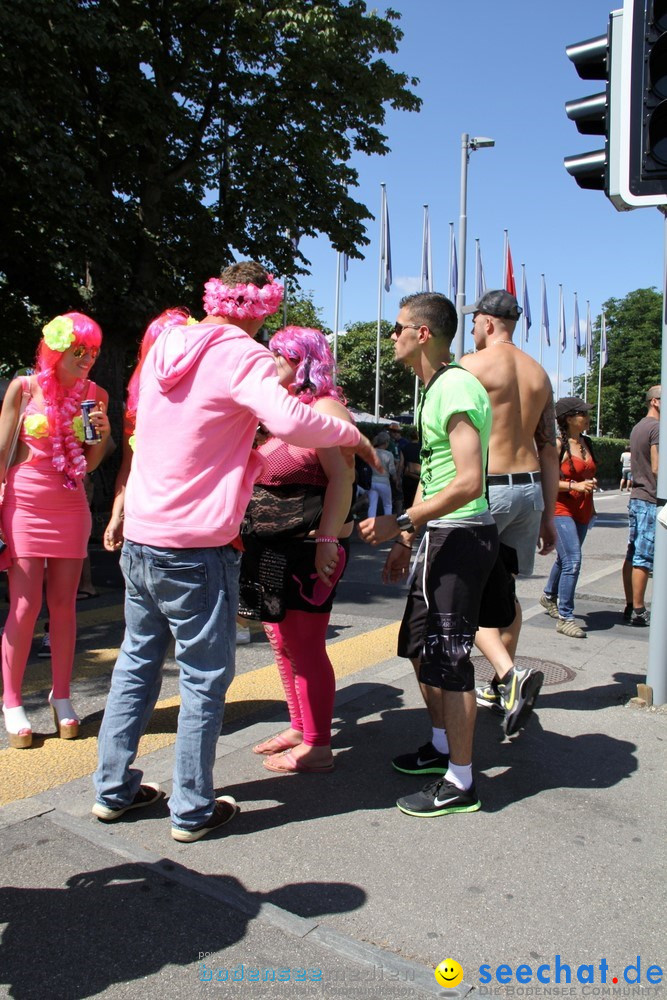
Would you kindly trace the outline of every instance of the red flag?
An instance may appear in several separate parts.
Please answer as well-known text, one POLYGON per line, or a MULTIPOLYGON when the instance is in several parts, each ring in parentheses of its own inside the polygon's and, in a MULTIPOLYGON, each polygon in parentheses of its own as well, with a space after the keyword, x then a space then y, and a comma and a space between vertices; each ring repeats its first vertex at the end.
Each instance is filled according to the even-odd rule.
POLYGON ((505 278, 504 280, 505 288, 511 295, 517 296, 511 252, 508 239, 506 245, 505 270, 505 278))

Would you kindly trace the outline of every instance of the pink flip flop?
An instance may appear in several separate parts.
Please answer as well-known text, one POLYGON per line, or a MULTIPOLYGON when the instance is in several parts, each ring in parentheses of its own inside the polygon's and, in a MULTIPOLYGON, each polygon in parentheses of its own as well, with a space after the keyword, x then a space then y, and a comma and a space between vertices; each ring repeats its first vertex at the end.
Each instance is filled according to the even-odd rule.
POLYGON ((293 755, 291 748, 278 754, 273 755, 263 761, 263 766, 272 772, 288 774, 299 773, 328 773, 334 770, 334 765, 333 761, 325 765, 310 765, 301 761, 293 755))
POLYGON ((291 743, 283 734, 279 734, 253 747, 253 753, 260 755, 270 755, 277 754, 285 750, 290 750, 294 748, 296 744, 291 743))

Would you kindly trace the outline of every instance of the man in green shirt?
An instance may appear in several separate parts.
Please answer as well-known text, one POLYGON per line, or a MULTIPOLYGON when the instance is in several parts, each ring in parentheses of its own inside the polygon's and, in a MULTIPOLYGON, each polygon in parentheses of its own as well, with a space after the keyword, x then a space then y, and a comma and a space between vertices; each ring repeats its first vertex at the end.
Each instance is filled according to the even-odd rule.
POLYGON ((472 774, 472 755, 476 707, 474 675, 470 654, 478 624, 482 591, 498 554, 498 534, 485 497, 485 469, 492 417, 489 397, 477 378, 450 361, 450 347, 456 328, 456 308, 443 294, 426 292, 403 298, 392 337, 397 361, 411 368, 424 384, 419 419, 422 442, 420 483, 414 502, 403 515, 369 518, 358 526, 363 538, 374 545, 396 537, 382 573, 385 581, 399 582, 407 575, 415 529, 427 528, 413 570, 413 578, 399 635, 398 654, 412 659, 431 718, 444 718, 437 769, 422 771, 440 776, 419 792, 399 799, 396 805, 407 815, 434 816, 480 809, 472 774))

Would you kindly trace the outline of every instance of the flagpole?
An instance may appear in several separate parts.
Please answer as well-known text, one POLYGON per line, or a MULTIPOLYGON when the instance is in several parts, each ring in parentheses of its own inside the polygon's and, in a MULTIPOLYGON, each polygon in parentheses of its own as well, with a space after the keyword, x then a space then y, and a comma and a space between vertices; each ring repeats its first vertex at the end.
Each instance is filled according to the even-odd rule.
MULTIPOLYGON (((430 286, 432 281, 432 267, 428 205, 424 203, 423 224, 422 255, 422 269, 420 290, 423 292, 432 290, 430 286)), ((413 424, 417 424, 417 416, 419 397, 419 378, 415 376, 413 403, 413 424)))
MULTIPOLYGON (((521 339, 521 348, 523 351, 526 337, 526 315, 525 308, 522 314, 521 339)), ((526 287, 525 264, 521 263, 522 275, 522 303, 525 303, 526 287)))
POLYGON ((578 293, 574 292, 575 306, 573 318, 572 339, 572 376, 571 380, 572 394, 573 396, 575 391, 574 387, 575 383, 576 363, 577 339, 577 332, 575 328, 575 323, 578 315, 577 294, 578 293))
POLYGON ((545 275, 541 273, 541 322, 539 352, 539 362, 541 366, 543 362, 543 343, 544 335, 546 334, 544 308, 546 300, 545 275))
POLYGON ((504 240, 503 263, 503 270, 502 287, 506 289, 507 281, 507 260, 508 238, 508 229, 504 229, 504 240))
POLYGON ((338 358, 338 337, 339 323, 340 301, 341 279, 341 252, 337 251, 336 278, 335 306, 334 319, 333 354, 336 365, 338 358))
POLYGON ((453 258, 454 236, 454 222, 450 222, 449 225, 450 229, 449 244, 449 257, 448 280, 448 284, 449 298, 453 301, 455 301, 457 289, 452 287, 452 274, 453 258))
POLYGON ((383 260, 385 245, 386 187, 385 183, 381 183, 381 224, 378 281, 378 305, 376 343, 375 401, 374 410, 375 421, 379 422, 380 394, 380 356, 381 324, 383 300, 383 260))
POLYGON ((585 359, 584 399, 587 403, 588 381, 588 370, 591 347, 590 341, 591 337, 590 301, 591 300, 587 300, 586 340, 585 359))
POLYGON ((604 309, 601 312, 601 328, 598 363, 599 363, 598 390, 597 412, 596 433, 597 438, 601 436, 600 427, 601 405, 602 371, 603 366, 601 362, 601 357, 602 345, 606 338, 606 317, 604 309))
POLYGON ((476 237, 475 242, 475 302, 480 298, 480 266, 481 262, 480 239, 476 237))
POLYGON ((556 391, 556 398, 560 398, 560 367, 563 339, 563 334, 562 327, 564 318, 563 303, 563 295, 562 284, 559 284, 559 341, 557 349, 557 368, 556 391))

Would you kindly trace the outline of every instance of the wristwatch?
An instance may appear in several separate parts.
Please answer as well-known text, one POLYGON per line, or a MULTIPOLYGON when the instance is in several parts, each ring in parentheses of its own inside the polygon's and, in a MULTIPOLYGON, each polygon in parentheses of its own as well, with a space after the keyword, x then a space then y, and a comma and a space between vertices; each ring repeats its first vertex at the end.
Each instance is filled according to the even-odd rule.
POLYGON ((396 517, 396 522, 400 530, 409 533, 413 533, 417 530, 408 513, 404 513, 396 517))

